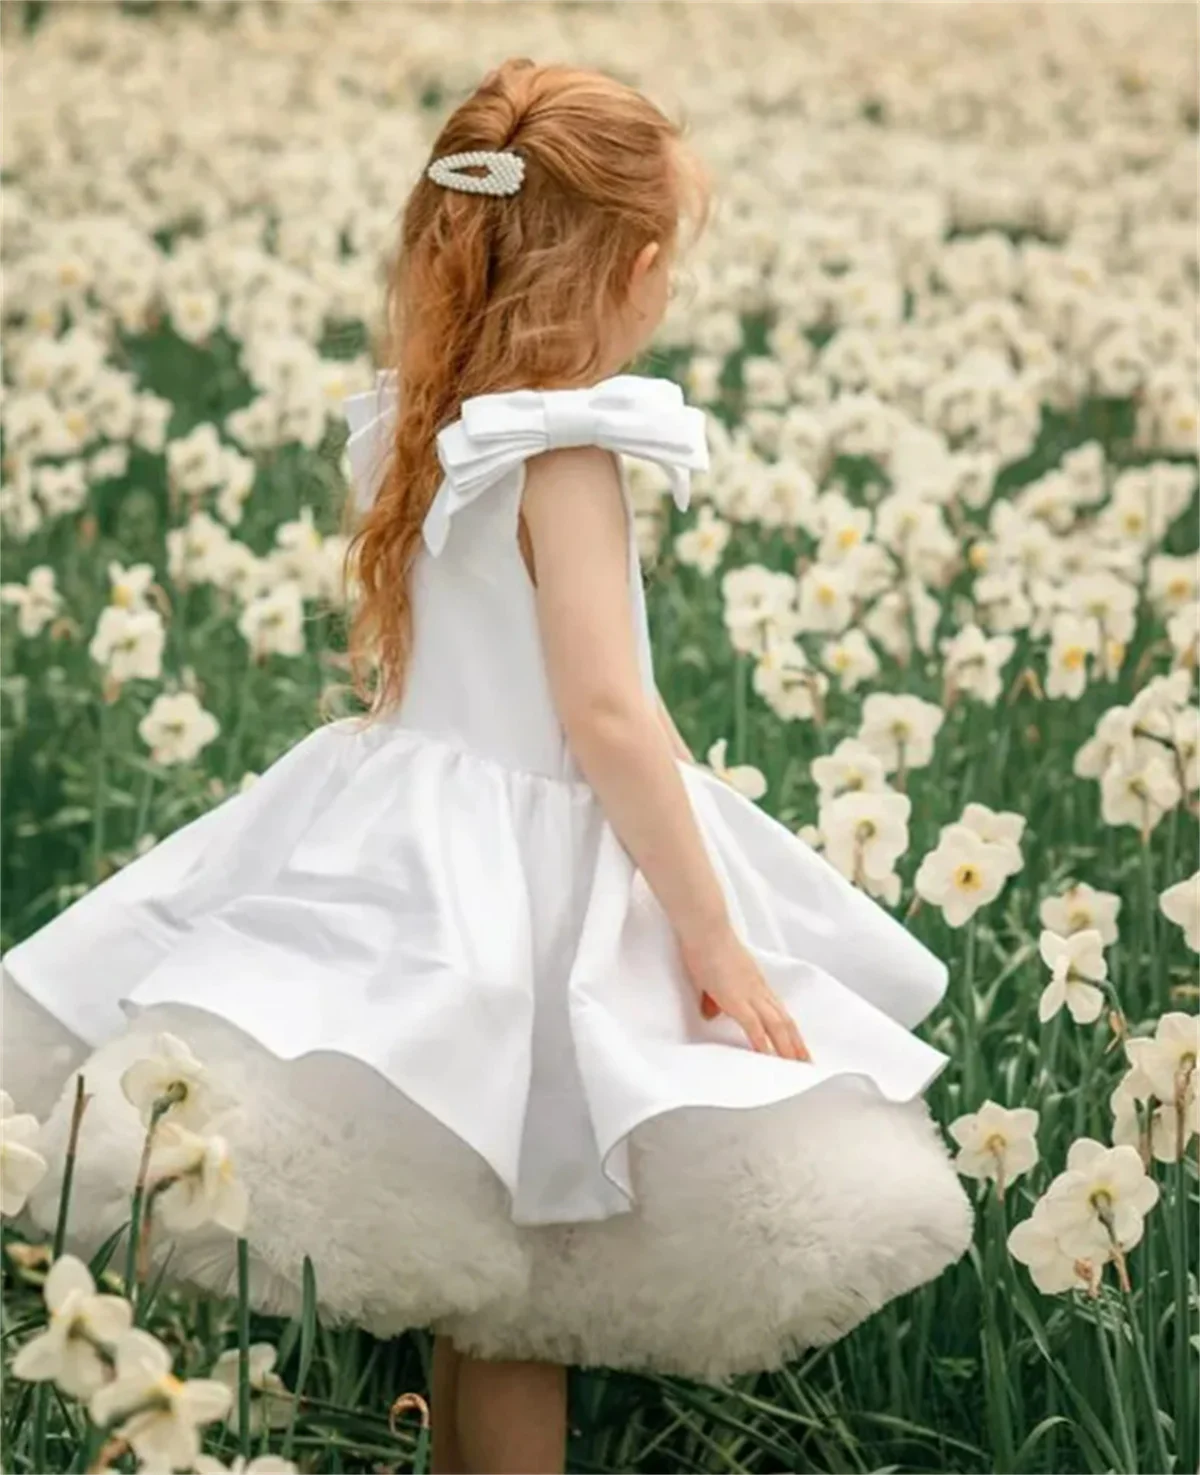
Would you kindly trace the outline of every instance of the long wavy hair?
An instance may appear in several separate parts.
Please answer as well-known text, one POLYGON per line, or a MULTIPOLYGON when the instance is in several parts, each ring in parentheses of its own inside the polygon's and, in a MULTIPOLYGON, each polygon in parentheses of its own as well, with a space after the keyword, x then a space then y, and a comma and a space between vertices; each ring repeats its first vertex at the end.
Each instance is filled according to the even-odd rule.
POLYGON ((636 254, 651 240, 673 251, 682 221, 704 224, 709 198, 706 174, 682 143, 682 129, 636 90, 600 72, 514 59, 496 69, 444 124, 430 158, 467 151, 513 149, 526 160, 524 183, 512 197, 483 196, 445 188, 422 175, 404 207, 399 245, 386 281, 384 361, 398 372, 398 412, 395 439, 374 504, 350 534, 346 568, 356 586, 349 638, 351 685, 373 718, 395 707, 401 699, 413 636, 409 573, 420 544, 422 524, 441 478, 434 437, 469 396, 519 387, 577 387, 597 382, 608 316, 621 305, 636 254))

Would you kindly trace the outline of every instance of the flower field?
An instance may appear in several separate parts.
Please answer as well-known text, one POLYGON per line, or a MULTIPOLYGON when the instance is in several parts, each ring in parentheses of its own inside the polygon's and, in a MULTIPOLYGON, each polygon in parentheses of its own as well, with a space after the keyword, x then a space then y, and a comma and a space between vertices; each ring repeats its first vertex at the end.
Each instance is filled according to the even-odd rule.
MULTIPOLYGON (((687 260, 647 371, 670 375, 709 413, 712 466, 681 515, 652 467, 632 467, 660 689, 695 754, 807 839, 950 963, 949 994, 920 1032, 953 1058, 928 1098, 977 1200, 976 1242, 961 1263, 832 1346, 724 1389, 585 1368, 572 1374, 572 1470, 1194 1472, 1200 1464, 1200 1237, 1197 953, 1200 949, 1200 502, 1197 491, 1197 19, 1174 4, 600 4, 214 3, 4 5, 3 315, 0 649, 4 946, 23 938, 95 883, 256 776, 326 715, 346 713, 343 397, 373 384, 382 274, 403 199, 449 106, 508 54, 599 64, 681 113, 717 184, 715 218, 687 260)), ((427 1469, 420 1398, 428 1390, 429 1338, 418 1330, 391 1344, 320 1322, 314 1285, 293 1323, 180 1292, 146 1271, 134 1232, 86 1267, 30 1230, 23 1204, 45 1170, 38 1125, 51 1100, 22 1099, 6 1073, 0 1113, 5 1315, 2 1432, 4 1469, 427 1469)), ((133 1223, 168 1238, 216 1221, 236 1236, 251 1197, 202 1107, 221 1070, 165 1038, 125 1083, 147 1130, 147 1175, 130 1197, 133 1223)))

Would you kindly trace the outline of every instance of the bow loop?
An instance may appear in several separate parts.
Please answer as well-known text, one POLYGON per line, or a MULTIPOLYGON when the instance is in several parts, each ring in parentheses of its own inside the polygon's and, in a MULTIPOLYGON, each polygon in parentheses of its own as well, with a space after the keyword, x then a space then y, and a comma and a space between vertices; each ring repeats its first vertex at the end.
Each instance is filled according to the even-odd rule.
POLYGON ((398 379, 395 370, 379 370, 376 375, 374 388, 344 398, 342 403, 344 416, 350 433, 346 445, 356 508, 363 513, 369 508, 378 492, 385 464, 393 442, 396 428, 398 379))
POLYGON ((685 509, 690 497, 690 471, 708 469, 704 413, 686 405, 679 387, 670 381, 623 374, 584 389, 521 390, 477 396, 463 402, 460 418, 438 433, 437 447, 444 478, 422 529, 430 552, 439 553, 445 544, 454 515, 532 456, 548 449, 592 445, 654 461, 665 468, 676 505, 685 509))

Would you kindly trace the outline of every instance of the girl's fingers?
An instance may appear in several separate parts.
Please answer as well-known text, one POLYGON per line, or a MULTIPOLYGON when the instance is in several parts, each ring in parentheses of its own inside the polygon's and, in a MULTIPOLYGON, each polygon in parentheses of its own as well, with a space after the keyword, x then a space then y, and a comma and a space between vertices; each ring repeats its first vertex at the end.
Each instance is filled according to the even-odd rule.
POLYGON ((742 1008, 733 1016, 747 1036, 753 1048, 761 1053, 774 1053, 766 1030, 756 1012, 751 1008, 742 1008))
POLYGON ((772 995, 767 1007, 770 1021, 768 1027, 777 1046, 778 1052, 785 1057, 797 1060, 809 1060, 808 1051, 800 1032, 791 1015, 778 997, 772 995))

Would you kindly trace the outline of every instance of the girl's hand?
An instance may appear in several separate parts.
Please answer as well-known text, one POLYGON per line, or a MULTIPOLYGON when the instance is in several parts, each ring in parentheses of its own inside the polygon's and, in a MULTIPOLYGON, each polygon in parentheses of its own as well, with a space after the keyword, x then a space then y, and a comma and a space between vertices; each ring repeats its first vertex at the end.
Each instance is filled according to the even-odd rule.
POLYGON ((680 943, 680 953, 689 979, 700 995, 702 1013, 709 1019, 724 1011, 740 1025, 755 1050, 799 1061, 809 1061, 811 1057, 799 1029, 783 1004, 768 984, 752 955, 731 930, 715 944, 700 946, 680 943))

